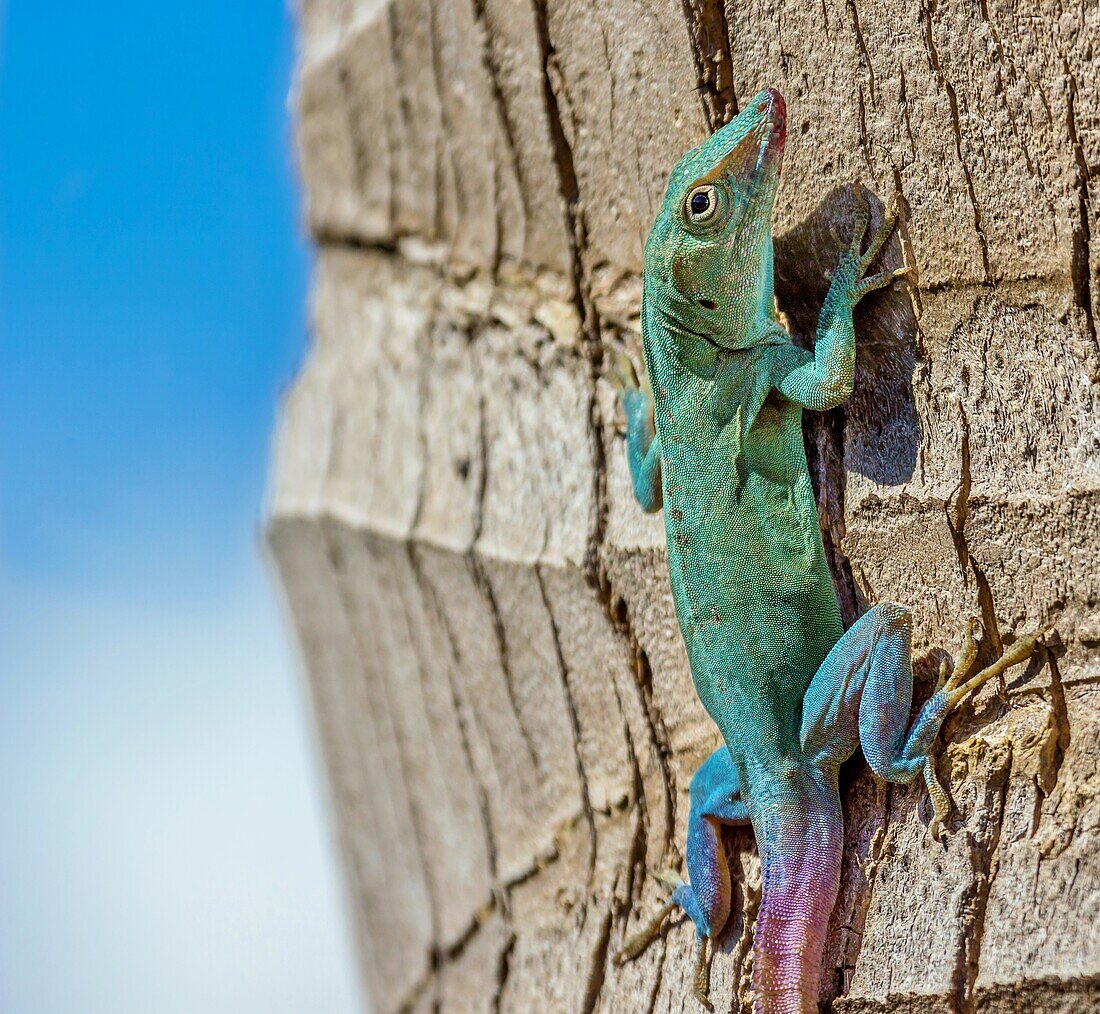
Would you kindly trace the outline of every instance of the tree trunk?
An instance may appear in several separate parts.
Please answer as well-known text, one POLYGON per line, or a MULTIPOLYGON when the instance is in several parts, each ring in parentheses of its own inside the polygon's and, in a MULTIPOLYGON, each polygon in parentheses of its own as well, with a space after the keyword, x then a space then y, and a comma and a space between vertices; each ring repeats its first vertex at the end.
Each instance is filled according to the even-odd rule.
MULTIPOLYGON (((669 594, 662 522, 635 507, 607 359, 618 348, 639 360, 638 316, 643 244, 672 165, 762 86, 778 86, 790 104, 789 138, 776 214, 777 297, 797 337, 808 333, 852 219, 851 181, 900 206, 904 224, 886 259, 919 266, 912 304, 902 288, 861 306, 858 392, 846 408, 807 421, 807 443, 838 592, 848 623, 873 601, 898 600, 914 611, 919 700, 928 695, 940 658, 958 651, 967 616, 983 619, 987 660, 1016 635, 1041 628, 1050 650, 983 693, 946 727, 937 768, 958 806, 942 845, 930 840, 924 792, 878 784, 858 758, 842 771, 846 828, 840 895, 827 938, 822 1003, 839 1012, 1100 1010, 1100 432, 1094 167, 1100 165, 1100 9, 1003 1, 723 5, 705 0, 303 0, 296 102, 309 223, 318 246, 312 353, 283 408, 269 534, 300 640, 330 783, 370 1007, 377 1011, 691 1011, 692 929, 679 923, 632 964, 611 961, 626 935, 660 906, 666 891, 647 871, 681 867, 690 776, 719 740, 694 694, 669 594)), ((713 965, 717 1009, 745 1010, 760 871, 750 833, 727 836, 736 889, 730 932, 713 965)))

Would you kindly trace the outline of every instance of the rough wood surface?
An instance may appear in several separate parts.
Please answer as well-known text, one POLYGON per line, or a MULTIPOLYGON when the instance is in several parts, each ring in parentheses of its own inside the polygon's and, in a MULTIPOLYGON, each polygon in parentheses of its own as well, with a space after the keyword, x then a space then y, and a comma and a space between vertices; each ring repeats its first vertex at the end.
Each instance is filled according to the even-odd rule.
MULTIPOLYGON (((790 134, 777 212, 777 294, 796 334, 808 332, 851 216, 851 181, 903 205, 903 236, 888 256, 919 266, 916 304, 893 292, 861 309, 858 393, 848 407, 806 424, 830 560, 848 621, 870 602, 890 598, 913 608, 923 693, 941 655, 956 652, 967 615, 983 616, 990 639, 1045 628, 1051 651, 949 724, 938 766, 959 807, 945 844, 930 841, 922 793, 877 785, 859 759, 844 769, 847 838, 841 895, 830 930, 823 1002, 845 1012, 1100 1011, 1100 448, 1096 172, 1100 162, 1100 7, 1017 0, 786 3, 782 0, 302 0, 296 101, 309 224, 318 244, 313 350, 285 404, 277 446, 269 534, 305 658, 335 809, 369 1004, 374 1011, 690 1011, 691 928, 680 923, 635 963, 615 968, 612 953, 663 896, 646 871, 680 865, 690 774, 717 739, 693 692, 667 586, 662 520, 643 516, 632 500, 614 396, 603 375, 610 348, 636 355, 642 245, 671 164, 763 85, 779 86, 791 105, 790 134)), ((743 1010, 759 874, 750 834, 727 839, 737 885, 732 928, 713 970, 718 1010, 743 1010)))

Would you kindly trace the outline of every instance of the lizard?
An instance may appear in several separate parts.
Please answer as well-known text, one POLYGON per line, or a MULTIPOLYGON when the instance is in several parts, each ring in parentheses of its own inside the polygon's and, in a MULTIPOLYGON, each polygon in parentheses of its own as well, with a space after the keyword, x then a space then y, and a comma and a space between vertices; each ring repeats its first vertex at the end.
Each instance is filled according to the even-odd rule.
POLYGON ((991 665, 975 673, 977 620, 970 620, 960 658, 951 674, 943 663, 938 687, 909 727, 913 693, 910 611, 889 601, 874 605, 845 631, 826 556, 802 433, 802 411, 826 411, 843 403, 853 391, 856 346, 852 311, 861 298, 906 276, 910 268, 867 273, 897 224, 892 207, 871 231, 869 206, 856 184, 857 210, 851 243, 841 254, 821 309, 812 352, 794 343, 778 318, 774 294, 772 220, 786 136, 786 104, 778 90, 769 87, 675 166, 645 247, 641 317, 646 383, 640 383, 628 359, 620 363, 616 384, 626 420, 626 448, 634 494, 645 512, 664 510, 670 583, 695 689, 725 741, 691 778, 686 850, 687 882, 668 874, 672 895, 655 919, 618 952, 620 963, 641 953, 676 907, 685 910, 696 929, 695 997, 709 1009, 709 956, 731 913, 731 881, 719 833, 722 825, 751 824, 761 859, 762 892, 753 941, 753 1001, 756 1014, 803 1014, 817 1010, 824 938, 839 886, 843 823, 838 783, 839 766, 860 746, 874 775, 902 785, 924 776, 934 808, 933 836, 950 813, 950 801, 936 778, 929 751, 946 715, 981 684, 1031 656, 1037 637, 1020 637, 991 665))

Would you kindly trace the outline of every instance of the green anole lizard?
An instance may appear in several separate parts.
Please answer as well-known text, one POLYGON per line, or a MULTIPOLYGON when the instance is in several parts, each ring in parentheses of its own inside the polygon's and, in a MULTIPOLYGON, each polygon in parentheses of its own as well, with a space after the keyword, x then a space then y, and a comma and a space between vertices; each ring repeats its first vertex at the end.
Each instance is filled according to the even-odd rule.
POLYGON ((698 932, 695 996, 709 1008, 708 943, 723 930, 731 907, 730 877, 718 831, 721 824, 752 823, 761 858, 763 893, 754 939, 753 981, 757 1014, 816 1013, 825 932, 838 890, 843 831, 837 769, 860 745, 874 774, 902 784, 924 775, 935 807, 934 834, 949 810, 947 797, 935 778, 928 751, 946 714, 974 689, 1033 653, 1036 637, 1019 638, 995 664, 971 675, 976 652, 972 622, 961 659, 908 728, 913 686, 909 612, 898 604, 878 603, 845 632, 828 568, 802 435, 802 411, 827 411, 852 393, 855 359, 854 306, 868 293, 890 284, 908 269, 866 274, 896 224, 890 212, 862 249, 870 211, 862 201, 850 247, 841 256, 819 317, 813 353, 794 345, 775 314, 771 221, 786 133, 785 100, 770 88, 676 166, 646 246, 641 332, 650 390, 640 388, 630 369, 619 380, 627 425, 627 452, 636 497, 650 513, 664 507, 672 592, 696 690, 726 741, 692 777, 686 854, 689 882, 676 882, 670 903, 619 955, 623 960, 641 952, 674 905, 686 910, 698 932))

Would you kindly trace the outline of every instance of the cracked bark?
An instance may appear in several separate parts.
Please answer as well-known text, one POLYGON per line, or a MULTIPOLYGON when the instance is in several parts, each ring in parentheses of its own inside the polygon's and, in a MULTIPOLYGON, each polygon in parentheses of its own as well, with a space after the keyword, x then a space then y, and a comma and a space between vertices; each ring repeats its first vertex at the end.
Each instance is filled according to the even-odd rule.
MULTIPOLYGON (((647 871, 681 867, 687 781, 718 739, 694 696, 669 597, 661 520, 642 516, 632 501, 615 398, 603 375, 610 349, 637 357, 641 248, 670 166, 761 86, 778 85, 790 102, 789 148, 776 215, 776 294, 796 340, 809 344, 837 251, 848 242, 853 178, 882 200, 898 195, 903 227, 882 262, 920 267, 919 293, 883 292, 859 308, 856 395, 842 410, 806 420, 807 451, 830 564, 847 623, 875 600, 900 600, 913 608, 917 704, 929 694, 940 660, 957 652, 965 617, 981 617, 985 662, 1027 630, 1047 630, 1043 658, 981 694, 947 726, 936 766, 958 804, 944 845, 929 842, 920 793, 878 785, 858 758, 842 771, 847 834, 841 891, 827 941, 822 1005, 839 1012, 1057 1012, 1100 1004, 1100 460, 1094 176, 1100 156, 1094 46, 1100 15, 1082 7, 1054 22, 1016 4, 913 0, 887 12, 858 0, 817 7, 696 0, 357 2, 316 1, 307 25, 328 24, 325 40, 305 39, 299 71, 300 154, 318 263, 312 354, 284 405, 268 532, 306 664, 371 1010, 383 1011, 682 1011, 691 971, 691 926, 676 922, 638 961, 616 967, 610 956, 664 896, 647 871)), ((750 833, 728 835, 735 908, 713 964, 717 1009, 745 1011, 760 876, 750 833)))
POLYGON ((944 74, 934 36, 935 32, 933 21, 934 3, 928 2, 922 6, 921 11, 924 28, 924 37, 928 60, 938 83, 946 95, 950 108, 955 150, 966 181, 967 192, 973 210, 974 228, 980 248, 986 283, 993 281, 988 242, 983 224, 981 206, 977 197, 972 173, 963 150, 963 136, 960 118, 958 94, 952 83, 944 74))

